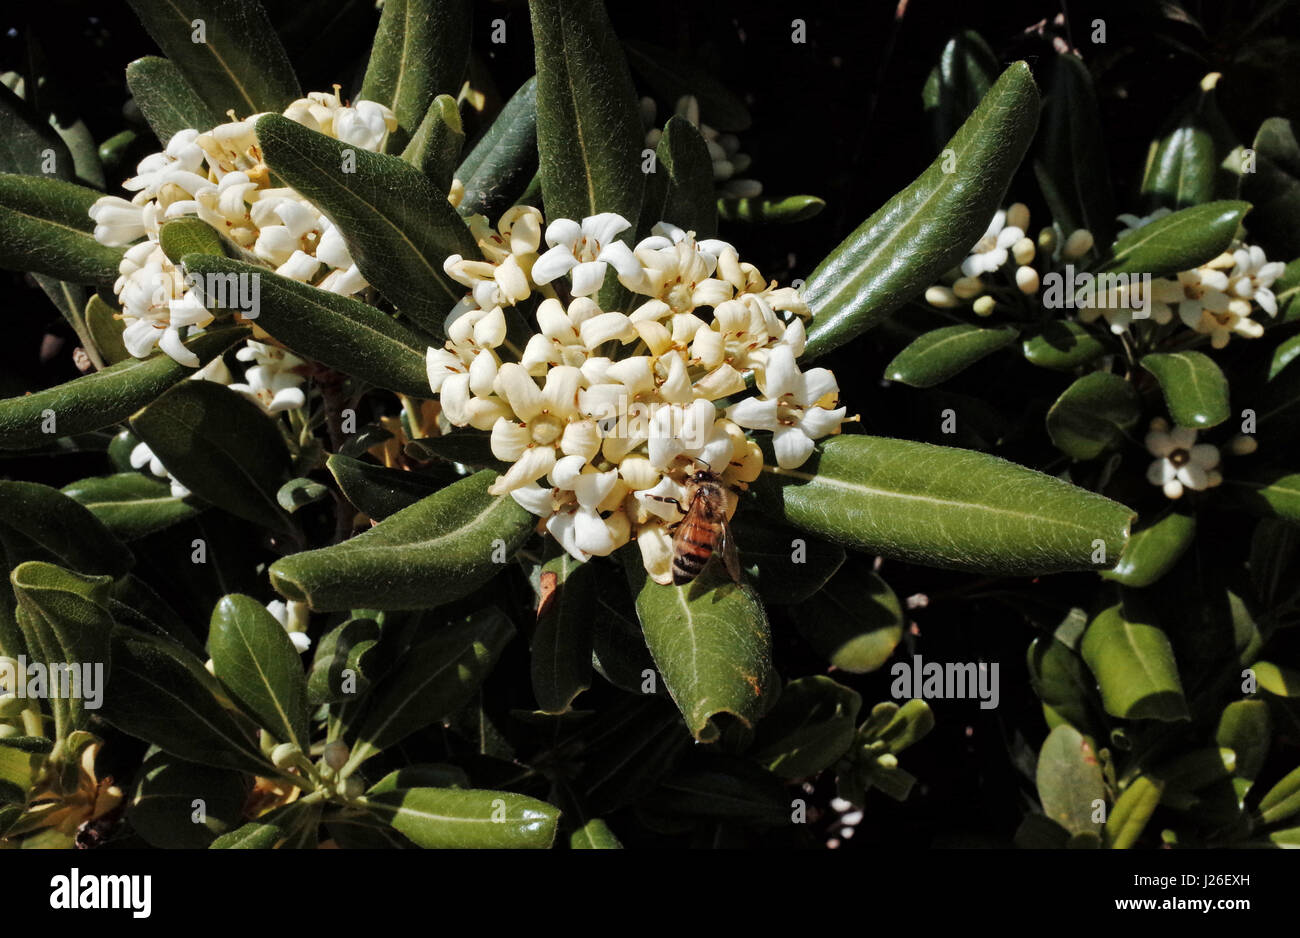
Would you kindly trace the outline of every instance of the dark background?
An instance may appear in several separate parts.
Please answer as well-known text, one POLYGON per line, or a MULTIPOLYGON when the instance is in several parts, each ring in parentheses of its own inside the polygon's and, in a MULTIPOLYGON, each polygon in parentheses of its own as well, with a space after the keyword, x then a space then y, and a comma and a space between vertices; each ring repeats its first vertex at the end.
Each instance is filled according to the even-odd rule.
MULTIPOLYGON (((788 226, 723 225, 721 234, 772 278, 806 277, 822 257, 879 206, 921 172, 940 149, 921 106, 921 87, 948 37, 961 28, 976 28, 1004 63, 1025 58, 1041 78, 1056 39, 1077 47, 1096 78, 1117 206, 1131 207, 1149 142, 1176 103, 1194 91, 1206 71, 1222 71, 1219 105, 1240 138, 1249 142, 1261 120, 1274 114, 1300 115, 1293 39, 1300 35, 1296 5, 1284 2, 1065 2, 1017 0, 989 3, 938 0, 774 3, 608 1, 618 35, 654 43, 704 67, 748 103, 754 123, 740 138, 754 165, 745 175, 762 180, 766 195, 816 194, 828 205, 816 219, 788 226), (1095 46, 1088 40, 1096 17, 1106 20, 1107 43, 1095 46), (791 19, 805 19, 807 43, 791 43, 791 19)), ((1033 630, 1055 624, 988 599, 999 585, 888 562, 881 571, 901 597, 925 593, 930 604, 909 614, 916 622, 907 646, 929 659, 1001 661, 1001 707, 982 712, 974 702, 938 702, 938 728, 903 760, 922 781, 908 802, 896 806, 874 793, 852 846, 1006 844, 1033 790, 1025 773, 1046 730, 1025 676, 1024 652, 1033 630)), ((0 11, 0 70, 29 69, 29 35, 42 45, 63 91, 99 142, 129 126, 141 131, 138 149, 109 182, 111 192, 144 155, 159 148, 129 102, 123 68, 136 57, 159 53, 124 2, 6 1, 0 11)), ((369 0, 266 0, 306 92, 342 84, 345 96, 358 90, 378 14, 369 0)), ((3 274, 0 392, 5 396, 71 379, 74 338, 44 294, 21 274, 3 274)), ((937 440, 937 398, 882 385, 877 376, 899 345, 879 329, 838 351, 832 359, 846 400, 861 412, 867 432, 937 440)), ((533 72, 533 52, 525 2, 478 2, 474 46, 504 99, 533 72), (506 20, 507 44, 490 44, 491 21, 506 20)), ((1038 425, 1055 391, 1038 392, 1028 369, 976 366, 945 389, 1018 401, 1019 420, 1038 425)), ((0 474, 59 485, 105 469, 102 455, 6 459, 0 474)), ((779 618, 773 623, 779 666, 788 674, 814 673, 824 668, 779 618)), ((1014 428, 999 437, 999 454, 1051 471, 1052 454, 1017 439, 1014 428)), ((1047 221, 1030 171, 1024 169, 1005 200, 1030 203, 1035 230, 1047 221)), ((865 705, 889 698, 887 673, 846 681, 863 693, 865 705)), ((1096 580, 1084 576, 1050 578, 1052 595, 1088 594, 1096 580)), ((659 101, 661 116, 673 102, 659 101)))

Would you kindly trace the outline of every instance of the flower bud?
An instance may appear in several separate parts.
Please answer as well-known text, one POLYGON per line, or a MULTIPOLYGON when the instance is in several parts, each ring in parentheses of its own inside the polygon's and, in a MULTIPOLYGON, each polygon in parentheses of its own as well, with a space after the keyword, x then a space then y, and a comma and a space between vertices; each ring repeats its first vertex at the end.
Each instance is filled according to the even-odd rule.
POLYGON ((325 762, 331 769, 340 770, 346 763, 350 754, 348 745, 338 739, 327 744, 324 748, 323 757, 325 762))
POLYGON ((975 314, 984 317, 990 316, 996 307, 996 302, 992 296, 986 295, 976 300, 972 307, 975 314))
POLYGON ((1244 434, 1240 434, 1232 438, 1229 444, 1230 451, 1236 455, 1247 455, 1255 452, 1258 448, 1258 443, 1254 436, 1244 434))
POLYGON ((936 285, 926 289, 925 298, 930 305, 940 308, 951 308, 958 305, 958 300, 953 290, 947 287, 936 285))
POLYGON ((962 277, 955 282, 952 287, 953 294, 958 298, 963 300, 970 299, 979 295, 983 290, 984 286, 979 277, 962 277))
POLYGON ((1012 254, 1017 264, 1024 266, 1030 264, 1034 258, 1036 253, 1034 242, 1029 237, 1023 237, 1012 246, 1012 254))
POLYGON ((1030 215, 1028 207, 1024 203, 1018 202, 1008 208, 1005 218, 1005 224, 1008 226, 1018 228, 1022 231, 1028 230, 1030 215))
POLYGON ((1048 227, 1040 230, 1037 241, 1039 247, 1050 255, 1056 248, 1058 239, 1055 229, 1048 227))
POLYGON ((1094 238, 1091 232, 1086 229, 1079 229, 1072 233, 1066 241, 1063 251, 1063 257, 1067 260, 1074 260, 1080 258, 1089 252, 1094 244, 1094 238))
POLYGON ((278 769, 284 769, 296 764, 298 758, 302 753, 296 744, 286 742, 275 746, 271 753, 271 761, 278 769))
POLYGON ((1040 279, 1037 270, 1032 267, 1026 266, 1022 266, 1017 269, 1015 277, 1018 288, 1025 294, 1033 294, 1037 292, 1040 284, 1040 279))
POLYGON ((365 787, 363 781, 357 775, 353 775, 344 780, 342 792, 345 798, 352 799, 358 798, 364 793, 365 787))

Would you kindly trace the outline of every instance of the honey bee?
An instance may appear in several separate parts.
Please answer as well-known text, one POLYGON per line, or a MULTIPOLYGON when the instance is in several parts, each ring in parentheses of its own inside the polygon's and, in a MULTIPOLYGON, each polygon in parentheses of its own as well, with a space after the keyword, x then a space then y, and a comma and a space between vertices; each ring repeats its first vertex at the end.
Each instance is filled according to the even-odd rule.
POLYGON ((727 517, 727 491, 719 476, 708 470, 697 470, 687 480, 688 502, 684 517, 675 530, 673 540, 672 576, 674 585, 683 585, 695 579, 704 569, 715 552, 721 550, 726 570, 735 582, 741 582, 740 565, 734 540, 731 534, 727 517))

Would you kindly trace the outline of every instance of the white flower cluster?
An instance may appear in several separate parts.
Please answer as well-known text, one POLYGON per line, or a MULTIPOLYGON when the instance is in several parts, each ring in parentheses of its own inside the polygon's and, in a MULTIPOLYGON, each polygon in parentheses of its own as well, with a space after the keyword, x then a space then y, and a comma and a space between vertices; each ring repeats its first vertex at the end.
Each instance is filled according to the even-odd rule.
POLYGON ((576 221, 558 218, 545 227, 537 209, 520 205, 507 211, 493 231, 481 219, 474 222, 485 261, 448 257, 445 271, 471 291, 448 320, 446 347, 427 351, 429 381, 450 423, 491 431, 492 452, 511 467, 494 482, 491 492, 514 496, 577 559, 608 555, 635 537, 647 572, 659 583, 671 583, 672 527, 688 504, 687 477, 704 467, 732 486, 753 482, 761 471, 762 453, 744 429, 771 430, 778 464, 791 469, 806 461, 817 438, 837 432, 845 418, 834 376, 823 367, 801 372, 795 362, 804 349, 807 308, 795 290, 770 283, 727 242, 702 239, 663 222, 633 249, 617 239, 631 224, 611 212, 576 221), (535 297, 537 332, 517 355, 506 342, 506 308, 535 297), (638 300, 631 313, 602 309, 596 299, 610 271, 638 300), (725 407, 724 399, 745 392, 747 371, 752 371, 761 394, 725 407))
MULTIPOLYGON (((114 196, 100 197, 90 209, 96 240, 108 245, 131 245, 121 261, 114 289, 122 307, 124 344, 133 356, 145 357, 157 346, 179 363, 197 367, 199 359, 181 343, 190 330, 206 327, 213 317, 158 245, 159 229, 164 221, 185 216, 197 217, 274 268, 276 273, 342 295, 353 295, 368 287, 351 258, 340 232, 317 208, 289 187, 272 187, 254 132, 257 115, 203 132, 188 128, 175 134, 163 150, 139 162, 136 175, 123 184, 136 195, 130 201, 114 196)), ((307 127, 360 148, 378 151, 397 124, 389 108, 366 100, 345 107, 336 88, 333 93, 313 93, 289 105, 283 115, 307 127)))
MULTIPOLYGON (((722 196, 741 198, 754 198, 762 194, 762 184, 756 180, 738 177, 748 169, 752 161, 748 155, 739 151, 740 141, 734 134, 723 133, 701 122, 699 103, 693 95, 684 95, 676 104, 675 114, 687 120, 698 129, 708 149, 712 163, 714 179, 722 196)), ((641 98, 641 109, 643 124, 648 127, 645 138, 646 147, 655 148, 664 132, 654 126, 657 108, 653 98, 641 98)))

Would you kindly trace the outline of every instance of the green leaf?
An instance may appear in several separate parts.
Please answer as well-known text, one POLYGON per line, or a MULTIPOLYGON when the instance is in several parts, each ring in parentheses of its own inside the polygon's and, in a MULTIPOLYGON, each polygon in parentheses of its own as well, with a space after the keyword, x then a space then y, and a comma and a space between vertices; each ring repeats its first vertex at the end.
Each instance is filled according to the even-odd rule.
POLYGON ((465 142, 465 136, 455 98, 446 94, 439 94, 429 105, 423 120, 400 157, 429 177, 440 190, 450 191, 456 167, 465 142))
POLYGON ((126 82, 135 102, 159 141, 165 146, 177 132, 186 129, 195 129, 205 132, 228 120, 222 111, 208 105, 191 86, 177 66, 166 58, 154 56, 145 56, 130 63, 126 68, 126 82))
POLYGON ((795 195, 777 199, 764 197, 719 197, 716 202, 716 208, 719 218, 727 221, 763 224, 789 224, 807 220, 819 215, 825 206, 825 201, 819 197, 808 195, 795 195))
POLYGON ((1096 371, 1079 378, 1057 398, 1046 416, 1047 432, 1053 443, 1065 454, 1075 459, 1092 459, 1122 442, 1127 432, 1136 425, 1142 414, 1138 394, 1130 383, 1118 375, 1103 371, 1096 371))
POLYGON ((877 323, 912 296, 922 291, 962 258, 987 229, 1032 138, 1038 115, 1038 95, 1027 64, 1019 62, 1007 69, 948 145, 949 155, 941 154, 914 182, 879 209, 822 261, 810 276, 803 295, 814 314, 805 355, 809 360, 840 346, 877 323))
POLYGON ((73 158, 66 145, 54 128, 42 119, 25 100, 7 87, 0 85, 0 172, 40 176, 52 174, 63 180, 71 182, 75 178, 73 158))
POLYGON ((532 531, 536 520, 508 496, 491 496, 486 492, 496 473, 485 471, 460 481, 387 518, 372 529, 338 545, 291 555, 271 565, 271 584, 287 598, 309 603, 316 611, 343 610, 377 604, 386 609, 419 609, 449 603, 470 593, 489 580, 532 531))
POLYGON ((207 106, 222 116, 232 108, 241 119, 265 111, 279 112, 302 94, 290 62, 265 11, 257 0, 128 0, 146 30, 207 106), (195 20, 202 23, 203 34, 199 33, 195 20))
MULTIPOLYGON (((42 445, 57 437, 66 437, 117 424, 173 386, 193 375, 195 370, 178 363, 162 352, 145 359, 130 359, 59 386, 19 397, 0 400, 0 448, 15 449, 42 445)), ((205 365, 236 342, 248 336, 247 327, 213 328, 183 343, 199 357, 201 365, 205 365)))
POLYGON ((702 822, 714 824, 729 822, 754 826, 781 827, 791 822, 790 799, 780 779, 750 762, 725 753, 705 751, 691 754, 687 761, 638 804, 638 813, 666 823, 674 823, 688 830, 702 822))
POLYGON ((1147 354, 1139 361, 1143 368, 1155 376, 1163 392, 1170 415, 1177 425, 1201 429, 1218 425, 1230 417, 1228 381, 1215 362, 1203 353, 1194 350, 1174 353, 1147 354))
POLYGON ((186 270, 204 277, 246 275, 259 278, 257 316, 245 316, 286 346, 301 355, 380 387, 417 397, 431 397, 425 359, 428 340, 374 306, 280 276, 242 261, 202 254, 185 255, 186 270))
POLYGON ((444 316, 466 291, 443 274, 443 261, 453 253, 477 259, 478 248, 466 225, 430 178, 397 157, 374 153, 340 142, 275 114, 258 119, 255 129, 268 166, 289 185, 322 210, 337 225, 362 275, 420 327, 441 337, 444 316), (344 173, 345 164, 356 170, 344 173))
POLYGON ((465 194, 456 209, 463 215, 479 213, 494 219, 522 193, 537 171, 537 79, 531 76, 506 103, 491 125, 456 169, 454 176, 464 184, 465 194))
POLYGON ((940 145, 953 136, 992 87, 1000 70, 999 61, 982 37, 974 30, 965 30, 951 37, 942 50, 939 61, 930 71, 922 92, 924 108, 932 123, 935 142, 940 145))
POLYGON ((314 836, 314 828, 318 825, 319 803, 301 799, 279 807, 255 821, 247 823, 213 840, 208 849, 269 849, 292 846, 295 838, 303 834, 305 825, 312 827, 311 835, 314 836))
POLYGON ((660 99, 672 107, 683 95, 692 95, 698 100, 701 121, 718 130, 738 132, 748 129, 752 122, 750 114, 742 101, 732 93, 706 70, 675 57, 666 50, 642 41, 626 40, 624 44, 629 64, 651 87, 660 99))
POLYGON ((104 362, 109 365, 116 364, 132 357, 124 345, 122 323, 116 318, 116 311, 97 294, 91 294, 84 310, 84 319, 92 341, 104 362))
POLYGON ((132 553, 87 509, 57 490, 37 483, 13 480, 0 480, 0 559, 6 572, 26 560, 41 560, 55 563, 81 573, 121 576, 132 566, 132 553))
POLYGON ((986 454, 914 442, 858 435, 842 435, 822 441, 808 462, 798 469, 784 470, 767 464, 755 486, 760 506, 783 520, 830 540, 862 550, 934 566, 991 573, 1020 575, 1110 567, 1115 563, 1126 540, 1133 512, 1124 506, 1064 482, 986 454))
POLYGON ((1252 217, 1251 231, 1252 239, 1262 242, 1268 250, 1290 258, 1300 254, 1300 235, 1295 220, 1300 211, 1300 150, 1293 122, 1281 117, 1273 117, 1262 123, 1253 143, 1257 164, 1253 173, 1243 173, 1241 177, 1241 196, 1258 206, 1252 217))
POLYGON ((1272 740, 1272 730, 1268 704, 1263 700, 1236 700, 1228 704, 1221 714, 1215 736, 1215 745, 1232 750, 1235 757, 1234 776, 1246 783, 1238 788, 1238 795, 1243 797, 1264 766, 1272 740))
POLYGON ((277 504, 287 512, 291 514, 308 505, 313 504, 328 496, 331 491, 329 487, 305 477, 296 477, 283 484, 277 492, 276 497, 277 504))
POLYGON ((470 4, 464 0, 394 0, 384 5, 359 98, 378 102, 391 108, 397 118, 399 129, 393 136, 389 150, 400 150, 419 127, 435 96, 442 94, 456 95, 460 89, 468 61, 471 23, 470 4))
POLYGON ((1236 176, 1221 165, 1235 144, 1231 130, 1218 110, 1213 85, 1207 88, 1203 84, 1174 117, 1173 125, 1151 144, 1141 185, 1145 212, 1160 207, 1179 209, 1204 203, 1214 198, 1237 194, 1236 176))
POLYGON ((903 618, 899 601, 890 587, 861 559, 855 557, 844 565, 819 592, 790 610, 801 633, 814 651, 837 669, 851 673, 865 673, 879 669, 892 654, 903 634, 903 618))
POLYGON ((134 472, 87 478, 67 485, 61 491, 70 498, 88 508, 114 536, 128 541, 138 539, 175 524, 191 519, 200 513, 200 508, 185 499, 174 496, 165 481, 134 472))
POLYGON ((113 623, 107 608, 110 577, 87 577, 44 562, 31 561, 17 565, 9 577, 17 602, 17 620, 29 651, 48 667, 61 663, 69 665, 67 688, 62 685, 63 678, 48 673, 47 693, 55 721, 55 741, 66 740, 72 732, 87 728, 93 711, 101 705, 105 696, 105 681, 116 677, 110 674, 109 636, 113 623), (87 667, 98 671, 87 674, 87 667))
POLYGON ((221 385, 205 381, 182 381, 131 417, 131 427, 175 478, 199 497, 239 517, 284 532, 293 532, 292 523, 276 501, 276 493, 290 475, 290 459, 283 437, 275 421, 251 400, 221 385))
POLYGON ((248 791, 247 777, 235 771, 216 769, 179 760, 156 748, 148 752, 137 774, 137 781, 126 809, 127 818, 133 830, 152 846, 162 849, 206 849, 215 838, 238 826, 248 791))
MULTIPOLYGON (((205 222, 195 217, 182 217, 172 219, 163 223, 159 231, 159 245, 169 260, 179 265, 187 255, 196 254, 206 254, 224 257, 226 252, 221 235, 212 227, 205 222)), ((261 267, 258 272, 266 272, 261 267)), ((253 318, 254 313, 247 318, 253 318)))
POLYGON ((714 192, 713 164, 706 144, 699 131, 685 118, 673 115, 667 123, 656 147, 656 169, 646 188, 648 216, 694 232, 699 239, 715 237, 717 232, 717 210, 714 192))
POLYGON ((1131 781, 1114 803, 1105 828, 1106 839, 1113 849, 1128 849, 1135 844, 1161 800, 1165 786, 1163 781, 1140 775, 1131 781))
POLYGON ((449 717, 466 704, 489 673, 515 631, 511 621, 493 607, 466 620, 441 628, 430 638, 404 651, 391 671, 368 694, 359 713, 349 718, 349 738, 356 738, 348 763, 341 771, 345 776, 365 759, 396 744, 417 731, 449 717))
POLYGON ((776 704, 759 725, 754 744, 747 755, 777 775, 790 779, 812 776, 833 765, 848 749, 854 739, 861 698, 857 692, 820 674, 792 681, 787 684, 776 704))
POLYGON ((1081 228, 1091 231, 1100 245, 1109 245, 1114 234, 1115 212, 1099 110, 1091 75, 1081 59, 1070 53, 1061 53, 1054 57, 1045 90, 1043 123, 1033 167, 1052 219, 1065 236, 1081 228))
POLYGON ((1025 359, 1036 366, 1068 372, 1090 363, 1106 352, 1106 346, 1091 330, 1072 320, 1049 322, 1042 330, 1025 339, 1021 345, 1025 359))
POLYGON ((1036 777, 1036 785, 1045 815, 1073 834, 1100 831, 1100 824, 1093 821, 1096 800, 1106 801, 1106 793, 1100 765, 1091 743, 1072 727, 1065 725, 1056 727, 1048 736, 1039 754, 1036 777))
POLYGON ((591 661, 598 586, 598 573, 594 565, 577 561, 565 553, 543 564, 541 572, 544 579, 550 573, 556 577, 549 600, 544 595, 531 645, 531 673, 533 690, 541 711, 554 714, 569 712, 576 697, 591 686, 591 661))
POLYGON ((884 378, 920 388, 932 387, 948 379, 992 353, 1013 343, 1019 334, 1015 327, 984 328, 962 324, 932 330, 922 334, 899 353, 886 367, 884 373, 884 378))
POLYGON ((1266 824, 1279 822, 1300 812, 1300 766, 1289 773, 1263 796, 1259 805, 1261 820, 1266 824))
POLYGON ((475 849, 548 848, 553 844, 560 811, 547 803, 512 792, 439 788, 413 788, 366 796, 366 805, 375 814, 420 847, 431 849, 475 849))
POLYGON ((605 821, 599 818, 594 818, 570 834, 569 844, 571 849, 622 849, 622 844, 609 828, 605 821))
POLYGON ((1114 273, 1148 273, 1153 277, 1169 275, 1196 267, 1216 257, 1229 247, 1245 214, 1251 207, 1249 202, 1224 200, 1205 203, 1184 209, 1154 221, 1124 235, 1115 243, 1112 254, 1102 269, 1114 273))
POLYGON ((845 561, 845 551, 840 547, 752 513, 741 512, 731 521, 731 531, 738 547, 741 565, 764 602, 796 606, 806 601, 821 589, 845 561))
POLYGON ((324 635, 317 644, 312 666, 307 681, 309 707, 315 708, 324 703, 333 703, 349 699, 354 694, 364 693, 369 686, 368 678, 358 666, 361 655, 375 644, 380 635, 380 627, 373 619, 360 617, 350 619, 324 635), (344 669, 353 670, 355 688, 345 687, 344 669))
POLYGON ((1260 687, 1272 694, 1281 697, 1300 697, 1300 670, 1284 667, 1265 660, 1257 660, 1250 667, 1260 687))
POLYGON ((1077 640, 1076 628, 1081 629, 1085 621, 1081 610, 1075 609, 1050 636, 1037 636, 1028 648, 1027 661, 1031 686, 1043 704, 1081 732, 1087 731, 1093 723, 1096 682, 1071 643, 1077 640))
POLYGON ((1111 570, 1101 573, 1104 578, 1111 579, 1130 587, 1140 588, 1149 586, 1161 579, 1177 563, 1194 539, 1196 528, 1196 515, 1175 511, 1170 511, 1152 523, 1141 526, 1133 532, 1116 566, 1111 570))
POLYGON ((1221 493, 1230 504, 1237 505, 1258 516, 1282 518, 1292 522, 1300 522, 1300 473, 1286 473, 1280 470, 1256 470, 1226 477, 1221 493))
POLYGON ((455 479, 455 475, 396 470, 338 454, 331 454, 327 460, 327 466, 334 476, 345 496, 356 508, 374 520, 381 520, 433 494, 455 479))
POLYGON ((122 732, 146 740, 177 758, 210 766, 267 775, 274 771, 230 712, 216 699, 212 687, 215 683, 195 658, 172 642, 119 629, 112 635, 112 689, 100 714, 105 721, 122 732))
POLYGON ((0 268, 38 273, 74 283, 105 284, 115 281, 124 249, 101 244, 93 237, 94 223, 87 212, 101 194, 94 190, 53 178, 0 173, 0 268))
POLYGON ((701 742, 716 742, 722 730, 716 718, 726 713, 748 729, 753 726, 770 704, 775 676, 771 661, 771 642, 766 614, 752 586, 737 584, 710 569, 685 586, 661 586, 647 577, 636 556, 628 561, 628 575, 646 642, 668 692, 680 710, 692 735, 701 742))
POLYGON ((1188 710, 1169 638, 1156 625, 1128 619, 1129 611, 1117 605, 1103 610, 1089 624, 1080 641, 1080 653, 1097 680, 1106 713, 1124 719, 1150 719, 1169 722, 1188 719, 1188 710))
POLYGON ((635 92, 622 50, 611 28, 601 0, 537 0, 529 5, 536 51, 537 95, 537 133, 541 184, 547 220, 566 218, 577 220, 603 212, 615 212, 629 221, 636 232, 645 180, 639 164, 644 139, 635 92))
POLYGON ((307 689, 300 657, 282 626, 261 603, 247 596, 232 593, 224 597, 213 610, 208 639, 214 674, 229 692, 232 700, 250 715, 278 741, 294 743, 303 753, 309 750, 307 689))

